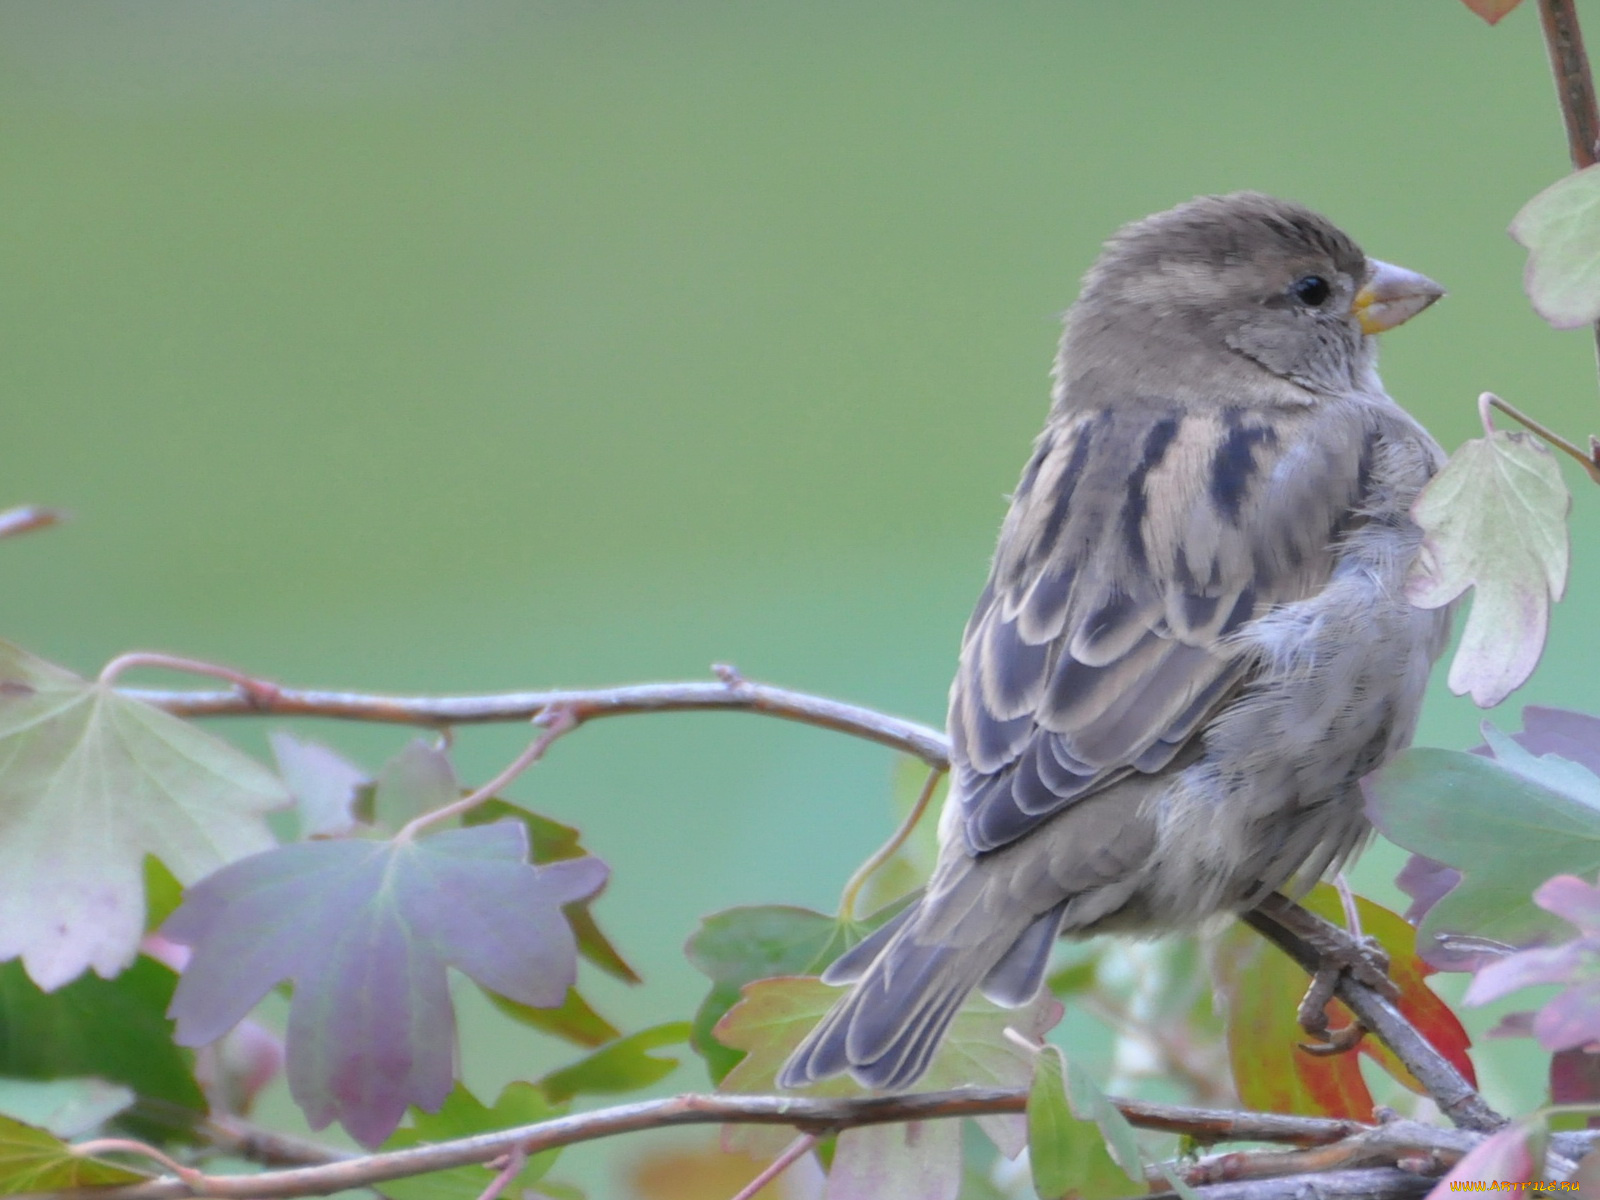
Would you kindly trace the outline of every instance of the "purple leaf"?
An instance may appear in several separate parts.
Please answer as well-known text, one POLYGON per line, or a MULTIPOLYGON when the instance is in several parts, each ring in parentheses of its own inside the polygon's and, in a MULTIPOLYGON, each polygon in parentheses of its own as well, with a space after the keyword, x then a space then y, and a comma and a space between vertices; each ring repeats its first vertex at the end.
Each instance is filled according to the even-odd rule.
POLYGON ((1596 773, 1600 773, 1600 718, 1587 714, 1559 708, 1530 705, 1524 707, 1522 715, 1524 728, 1522 732, 1513 736, 1514 740, 1535 755, 1553 754, 1584 765, 1596 773))
POLYGON ((1571 875, 1559 875, 1548 880, 1533 893, 1533 899, 1539 906, 1576 926, 1586 934, 1600 933, 1600 890, 1571 875))
POLYGON ((1502 1129, 1482 1141, 1465 1155, 1450 1172, 1441 1179, 1428 1194, 1427 1200, 1447 1200, 1455 1190, 1451 1185, 1463 1182, 1510 1184, 1532 1181, 1543 1164, 1545 1133, 1544 1123, 1521 1122, 1502 1129))
POLYGON ((1563 984, 1572 982, 1583 963, 1583 955, 1575 942, 1553 947, 1540 947, 1511 954, 1492 962, 1478 970, 1463 998, 1465 1004, 1476 1006, 1492 1002, 1524 987, 1546 984, 1563 984))
POLYGON ((1414 926, 1420 923, 1431 908, 1461 880, 1462 874, 1459 870, 1420 854, 1412 854, 1395 879, 1396 886, 1413 901, 1404 914, 1405 920, 1414 926))
POLYGON ((1555 1051, 1574 1049, 1600 1040, 1600 980, 1592 979, 1565 989, 1541 1009, 1534 1018, 1533 1029, 1536 1038, 1545 1049, 1555 1051))
MULTIPOLYGON (((1581 1104, 1593 1106, 1600 1098, 1600 1055, 1576 1048, 1555 1052, 1552 1057, 1550 1072, 1550 1090, 1552 1104, 1581 1104)), ((1588 1123, 1592 1129, 1596 1126, 1597 1117, 1591 1116, 1588 1123)))
POLYGON ((208 1044, 240 1020, 282 979, 296 984, 288 1025, 288 1075, 292 1093, 315 1129, 337 1120, 362 1144, 374 1147, 393 1131, 409 1103, 432 1112, 451 1089, 455 1034, 445 968, 454 967, 489 989, 538 1008, 559 1005, 576 978, 576 945, 560 908, 594 892, 606 881, 606 867, 592 857, 533 867, 526 862, 527 836, 519 822, 500 822, 401 842, 319 841, 284 847, 234 863, 197 884, 163 928, 165 935, 194 949, 170 1009, 181 1045, 208 1044))
POLYGON ((875 1125, 847 1130, 840 1133, 823 1200, 882 1200, 887 1197, 916 1197, 920 1200, 957 1200, 962 1178, 962 1152, 959 1121, 940 1120, 875 1125))
POLYGON ((300 821, 301 833, 303 837, 336 836, 350 832, 357 824, 354 807, 357 791, 370 782, 365 773, 338 753, 320 743, 301 739, 290 733, 281 731, 270 734, 269 741, 280 773, 294 798, 300 821))
POLYGON ((1494 1027, 1489 1030, 1485 1036, 1490 1038, 1533 1037, 1533 1022, 1535 1014, 1531 1009, 1505 1014, 1494 1027))

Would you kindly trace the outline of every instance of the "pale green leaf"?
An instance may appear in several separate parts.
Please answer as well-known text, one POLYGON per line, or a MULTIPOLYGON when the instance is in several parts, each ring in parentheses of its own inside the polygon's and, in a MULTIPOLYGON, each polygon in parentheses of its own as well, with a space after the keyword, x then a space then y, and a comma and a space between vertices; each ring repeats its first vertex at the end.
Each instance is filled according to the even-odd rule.
POLYGON ((1068 1196, 1092 1200, 1140 1193, 1144 1187, 1139 1177, 1138 1154, 1131 1128, 1081 1069, 1066 1064, 1056 1046, 1044 1045, 1037 1056, 1027 1107, 1029 1160, 1036 1194, 1043 1200, 1055 1200, 1068 1196), (1108 1132, 1106 1112, 1114 1114, 1120 1125, 1108 1132), (1128 1167, 1116 1160, 1121 1157, 1129 1157, 1134 1174, 1130 1176, 1128 1167))
POLYGON ((111 687, 90 683, 6 643, 0 643, 0 898, 0 961, 21 957, 31 978, 50 991, 91 968, 109 978, 132 962, 144 927, 144 856, 153 854, 186 886, 232 861, 271 847, 273 839, 260 814, 290 801, 278 777, 234 747, 163 711, 118 695, 111 687))
POLYGON ((1407 598, 1423 609, 1447 605, 1472 587, 1477 591, 1447 680, 1452 691, 1470 696, 1481 707, 1493 707, 1529 678, 1543 650, 1551 604, 1564 594, 1568 568, 1567 514, 1571 500, 1551 453, 1532 434, 1500 431, 1464 444, 1423 491, 1412 511, 1426 537, 1407 584, 1407 598))
MULTIPOLYGON (((435 1114, 412 1109, 410 1126, 394 1132, 384 1144, 386 1151, 436 1143, 542 1122, 566 1113, 565 1106, 553 1104, 535 1084, 517 1081, 506 1086, 492 1108, 483 1104, 460 1082, 435 1114)), ((495 1174, 482 1165, 475 1164, 382 1182, 374 1189, 391 1200, 473 1200, 484 1193, 495 1174)), ((537 1183, 552 1165, 560 1150, 553 1149, 531 1156, 503 1194, 514 1196, 537 1183)))
POLYGON ((1530 252, 1524 275, 1524 287, 1537 313, 1558 329, 1577 328, 1600 319, 1600 166, 1591 166, 1556 182, 1530 199, 1513 219, 1509 233, 1530 252))
POLYGON ((98 1159, 74 1154, 71 1147, 50 1133, 0 1115, 0 1195, 56 1191, 71 1188, 136 1182, 145 1177, 115 1164, 98 1159))

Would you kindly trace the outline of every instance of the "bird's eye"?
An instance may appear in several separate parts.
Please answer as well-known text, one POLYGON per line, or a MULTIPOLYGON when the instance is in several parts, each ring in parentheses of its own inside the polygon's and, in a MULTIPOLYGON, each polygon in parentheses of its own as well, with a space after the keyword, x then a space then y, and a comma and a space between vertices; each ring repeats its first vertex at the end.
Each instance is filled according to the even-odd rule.
POLYGON ((1320 305, 1330 296, 1331 286, 1323 277, 1316 275, 1308 275, 1297 280, 1292 286, 1292 291, 1299 300, 1309 306, 1315 307, 1320 305))

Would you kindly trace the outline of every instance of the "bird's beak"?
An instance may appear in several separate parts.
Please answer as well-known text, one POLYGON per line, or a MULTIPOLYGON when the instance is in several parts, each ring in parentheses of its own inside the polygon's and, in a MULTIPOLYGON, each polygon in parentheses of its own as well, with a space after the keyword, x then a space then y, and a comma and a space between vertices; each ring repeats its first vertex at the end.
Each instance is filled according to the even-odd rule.
POLYGON ((1446 293, 1440 285, 1419 273, 1375 259, 1368 259, 1369 279, 1354 298, 1352 308, 1364 333, 1374 334, 1396 327, 1420 312, 1446 293))

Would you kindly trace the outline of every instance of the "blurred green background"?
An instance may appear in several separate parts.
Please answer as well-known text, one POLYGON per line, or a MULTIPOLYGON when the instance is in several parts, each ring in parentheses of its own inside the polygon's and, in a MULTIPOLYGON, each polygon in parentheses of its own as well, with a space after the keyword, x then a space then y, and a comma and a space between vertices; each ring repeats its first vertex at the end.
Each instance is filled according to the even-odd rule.
MULTIPOLYGON (((1326 211, 1374 254, 1429 273, 1452 289, 1448 301, 1385 340, 1385 380, 1449 448, 1476 432, 1475 395, 1491 388, 1576 437, 1600 426, 1591 339, 1545 328, 1520 294, 1521 253, 1503 231, 1521 203, 1567 170, 1565 144, 1531 4, 1492 30, 1452 0, 918 3, 553 2, 14 0, 0 7, 0 316, 6 387, 0 502, 63 505, 70 525, 3 546, 3 635, 82 672, 127 648, 179 651, 296 684, 391 690, 472 691, 697 677, 724 660, 757 677, 939 722, 961 625, 980 586, 1003 505, 1043 416, 1057 320, 1102 241, 1118 224, 1203 192, 1253 187, 1326 211)), ((601 1006, 630 1024, 687 1012, 701 987, 679 950, 700 914, 739 902, 833 904, 845 876, 888 830, 889 753, 833 735, 748 717, 696 715, 602 722, 565 741, 514 793, 580 828, 616 873, 600 914, 649 982, 633 992, 597 985, 601 1006)), ((1595 707, 1595 492, 1575 471, 1575 576, 1540 673, 1496 719, 1513 728, 1520 702, 1595 707)), ((481 1088, 528 1071, 546 1049, 470 1024, 465 1061, 481 1088)), ((1421 740, 1465 747, 1480 715, 1438 684, 1421 740)), ((467 731, 459 755, 468 777, 485 777, 523 742, 523 730, 467 731)), ((375 761, 408 735, 321 724, 315 734, 375 761)), ((1381 893, 1395 860, 1370 857, 1361 878, 1381 893)), ((228 726, 259 749, 261 729, 228 726)))

